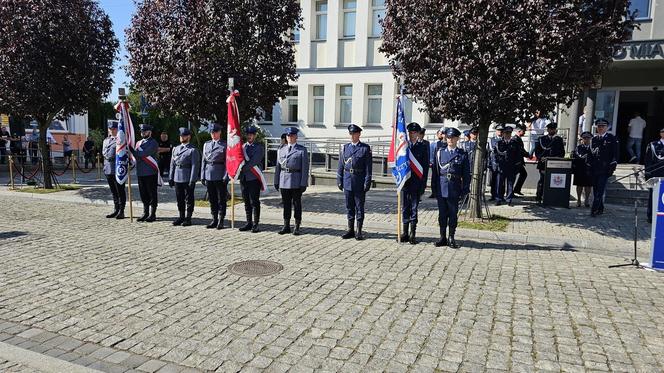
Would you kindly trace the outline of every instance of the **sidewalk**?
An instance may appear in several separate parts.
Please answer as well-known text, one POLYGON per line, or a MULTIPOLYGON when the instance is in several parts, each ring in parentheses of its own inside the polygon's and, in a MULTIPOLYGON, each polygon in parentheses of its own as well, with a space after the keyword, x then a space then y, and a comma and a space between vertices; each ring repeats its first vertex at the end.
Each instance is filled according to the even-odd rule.
MULTIPOLYGON (((490 213, 506 217, 511 220, 506 232, 498 232, 464 229, 459 229, 456 236, 460 240, 476 240, 489 242, 504 246, 539 247, 589 252, 621 258, 630 257, 633 251, 634 221, 633 207, 608 205, 605 215, 592 219, 587 208, 559 208, 539 207, 534 204, 534 190, 525 190, 525 198, 516 200, 514 207, 490 205, 490 213)), ((311 186, 303 197, 304 225, 313 224, 333 226, 341 231, 346 227, 346 212, 343 194, 335 187, 323 186, 311 186)), ((396 198, 394 190, 376 189, 368 193, 366 205, 365 228, 370 237, 376 234, 396 234, 396 198)), ((13 192, 3 185, 0 189, 0 194, 16 196, 24 199, 31 198, 103 205, 109 205, 110 197, 106 183, 97 181, 96 176, 84 175, 77 180, 83 188, 76 191, 66 191, 43 195, 13 192)), ((434 242, 438 234, 438 213, 435 199, 429 199, 427 191, 420 205, 418 232, 424 241, 434 242)), ((262 196, 262 220, 278 225, 282 222, 282 211, 277 191, 271 190, 262 196)), ((639 209, 639 224, 637 233, 638 260, 645 262, 649 261, 650 227, 645 221, 645 206, 639 209)), ((174 216, 173 211, 177 211, 174 190, 166 186, 159 189, 159 217, 174 216)), ((137 186, 133 184, 132 193, 134 200, 134 216, 140 216, 142 209, 136 200, 139 196, 137 186)), ((240 202, 235 209, 236 221, 244 222, 244 207, 240 202)), ((209 213, 206 208, 196 207, 195 217, 207 220, 209 213)), ((197 198, 204 198, 205 188, 198 183, 196 190, 197 198)), ((72 183, 71 176, 59 178, 60 184, 72 183)), ((235 192, 239 199, 240 189, 236 184, 235 192)), ((229 208, 227 220, 232 216, 229 208)))

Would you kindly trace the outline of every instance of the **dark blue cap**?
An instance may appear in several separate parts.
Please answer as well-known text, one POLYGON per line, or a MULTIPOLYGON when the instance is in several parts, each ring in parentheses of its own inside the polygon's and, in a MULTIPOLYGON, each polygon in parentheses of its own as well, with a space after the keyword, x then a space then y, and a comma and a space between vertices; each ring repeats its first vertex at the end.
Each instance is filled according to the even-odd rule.
POLYGON ((465 137, 469 137, 470 135, 470 130, 465 130, 464 129, 463 134, 465 137))
POLYGON ((418 123, 414 122, 412 122, 407 125, 407 131, 410 132, 419 132, 421 131, 421 127, 418 123))
POLYGON ((522 124, 517 124, 515 128, 515 129, 523 131, 526 131, 526 126, 522 124))
POLYGON ((258 132, 258 128, 254 126, 250 126, 246 128, 246 134, 256 134, 258 132))
POLYGON ((461 133, 457 128, 447 128, 446 131, 446 136, 449 137, 458 137, 462 134, 461 133))
POLYGON ((153 129, 153 127, 151 125, 147 124, 141 124, 139 127, 141 132, 142 131, 152 131, 153 129))
POLYGON ((504 127, 503 131, 506 132, 511 132, 513 131, 513 127, 511 126, 504 126, 504 127))
POLYGON ((426 130, 426 128, 422 127, 419 132, 422 134, 425 134, 426 130))
POLYGON ((470 133, 475 133, 475 134, 479 133, 479 128, 477 127, 473 127, 470 129, 470 133))
POLYGON ((297 135, 299 131, 296 127, 287 127, 285 131, 286 135, 297 135))
POLYGON ((186 136, 191 135, 191 131, 187 128, 182 127, 180 128, 179 129, 179 135, 182 136, 186 136))
POLYGON ((505 126, 502 124, 498 124, 495 126, 495 130, 499 130, 501 131, 505 129, 505 126))
POLYGON ((108 125, 107 125, 109 129, 117 129, 118 127, 118 123, 114 121, 108 122, 108 125))
POLYGON ((558 126, 556 122, 551 122, 546 125, 546 128, 551 129, 557 129, 557 125, 558 126))
POLYGON ((588 131, 585 131, 581 133, 581 137, 584 138, 591 138, 593 137, 592 133, 588 131))
POLYGON ((596 125, 599 126, 601 125, 608 126, 609 124, 608 120, 601 118, 596 120, 596 125))
POLYGON ((213 123, 210 128, 210 132, 221 132, 222 128, 219 124, 215 123, 213 123))
POLYGON ((348 132, 351 133, 357 133, 362 132, 362 129, 358 126, 354 124, 350 124, 348 127, 348 132))

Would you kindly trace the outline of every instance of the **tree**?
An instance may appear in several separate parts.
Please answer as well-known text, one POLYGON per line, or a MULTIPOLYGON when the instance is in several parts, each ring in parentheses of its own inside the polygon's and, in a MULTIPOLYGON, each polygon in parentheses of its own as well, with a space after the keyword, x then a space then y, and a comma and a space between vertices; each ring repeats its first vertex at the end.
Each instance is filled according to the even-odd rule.
POLYGON ((409 91, 430 110, 449 118, 480 126, 480 133, 471 189, 471 217, 481 217, 482 163, 486 155, 486 145, 491 122, 506 123, 525 117, 535 109, 549 110, 559 103, 570 104, 583 88, 592 84, 612 60, 613 47, 626 39, 632 20, 627 10, 628 0, 582 0, 568 1, 546 0, 490 0, 456 1, 443 0, 409 1, 387 0, 387 13, 383 22, 384 40, 381 50, 388 56, 395 75, 404 79, 409 91))
POLYGON ((39 125, 40 135, 39 144, 44 161, 44 188, 52 188, 51 171, 46 140, 46 132, 53 119, 67 117, 73 114, 84 112, 89 106, 97 102, 111 89, 113 64, 119 44, 112 30, 110 19, 93 0, 1 0, 0 5, 0 86, 0 111, 35 119, 39 125))
POLYGON ((280 97, 284 97, 291 81, 296 80, 294 43, 290 39, 290 31, 301 26, 300 8, 297 0, 145 0, 140 3, 127 32, 127 47, 129 54, 129 72, 137 90, 141 91, 155 108, 169 114, 179 114, 190 120, 201 118, 219 121, 222 126, 225 122, 228 78, 235 78, 235 87, 242 94, 238 102, 240 115, 243 120, 255 117, 257 108, 271 108, 280 97))

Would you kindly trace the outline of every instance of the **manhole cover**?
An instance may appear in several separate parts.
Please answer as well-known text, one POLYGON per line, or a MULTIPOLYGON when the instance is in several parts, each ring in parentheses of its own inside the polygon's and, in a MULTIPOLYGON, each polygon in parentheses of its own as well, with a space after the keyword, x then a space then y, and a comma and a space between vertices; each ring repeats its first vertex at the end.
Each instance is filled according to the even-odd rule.
POLYGON ((231 264, 228 268, 229 272, 239 276, 248 277, 256 277, 273 275, 283 270, 283 266, 279 263, 265 260, 250 260, 248 261, 239 262, 231 264))

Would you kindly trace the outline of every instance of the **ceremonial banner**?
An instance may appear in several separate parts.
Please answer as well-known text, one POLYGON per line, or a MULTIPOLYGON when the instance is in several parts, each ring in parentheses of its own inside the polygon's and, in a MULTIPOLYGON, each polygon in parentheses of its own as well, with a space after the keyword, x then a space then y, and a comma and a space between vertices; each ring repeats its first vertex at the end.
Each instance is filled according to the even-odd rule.
POLYGON ((392 173, 395 179, 397 190, 399 193, 403 186, 410 176, 410 157, 408 137, 406 130, 405 117, 403 109, 403 94, 397 98, 397 106, 396 123, 390 148, 393 150, 393 157, 394 165, 392 169, 392 173))
POLYGON ((135 145, 133 126, 129 112, 129 103, 121 101, 114 108, 119 112, 120 116, 116 141, 116 156, 115 171, 116 179, 119 184, 124 185, 127 180, 129 169, 129 148, 134 149, 135 145))
POLYGON ((651 247, 651 268, 658 270, 664 270, 664 178, 661 178, 653 188, 653 214, 652 218, 651 247))
POLYGON ((240 96, 239 93, 236 89, 227 99, 228 110, 227 119, 227 147, 226 162, 227 172, 230 178, 234 181, 236 179, 240 169, 244 163, 245 157, 242 144, 240 120, 239 119, 239 113, 236 101, 236 97, 240 96))

